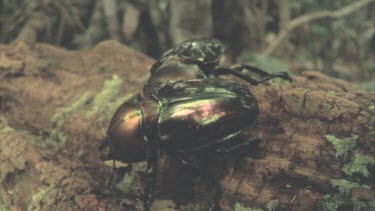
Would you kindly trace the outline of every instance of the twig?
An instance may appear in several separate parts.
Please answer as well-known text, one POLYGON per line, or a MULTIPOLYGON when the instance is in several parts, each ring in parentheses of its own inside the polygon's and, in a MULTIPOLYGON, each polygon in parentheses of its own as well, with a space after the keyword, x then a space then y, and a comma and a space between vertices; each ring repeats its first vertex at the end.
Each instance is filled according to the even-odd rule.
POLYGON ((289 23, 277 36, 275 40, 264 50, 263 54, 268 56, 275 52, 275 51, 280 45, 291 31, 300 26, 309 22, 314 21, 319 19, 328 18, 334 19, 346 16, 372 2, 375 2, 375 0, 361 0, 334 11, 326 11, 314 12, 309 14, 303 15, 292 20, 289 23))

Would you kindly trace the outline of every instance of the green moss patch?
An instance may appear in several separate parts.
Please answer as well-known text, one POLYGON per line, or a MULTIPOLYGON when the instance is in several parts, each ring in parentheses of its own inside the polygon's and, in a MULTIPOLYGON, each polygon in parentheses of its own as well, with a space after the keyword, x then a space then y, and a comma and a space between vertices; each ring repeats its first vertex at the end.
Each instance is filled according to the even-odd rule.
POLYGON ((355 154, 351 161, 348 164, 344 165, 343 170, 348 176, 353 176, 351 175, 357 174, 361 175, 365 177, 369 177, 370 173, 368 169, 368 167, 371 167, 375 165, 375 157, 366 155, 356 154, 355 154))
POLYGON ((336 152, 336 158, 341 157, 341 156, 345 158, 348 155, 349 151, 355 148, 357 144, 356 143, 358 136, 354 135, 354 136, 348 138, 344 138, 340 139, 332 135, 326 135, 325 137, 327 141, 331 143, 336 152))

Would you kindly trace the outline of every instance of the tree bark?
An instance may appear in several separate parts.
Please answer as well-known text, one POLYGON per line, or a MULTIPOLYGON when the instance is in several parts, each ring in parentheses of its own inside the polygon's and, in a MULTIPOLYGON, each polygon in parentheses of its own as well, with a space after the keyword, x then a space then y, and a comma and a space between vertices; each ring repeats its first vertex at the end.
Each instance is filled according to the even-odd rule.
MULTIPOLYGON (((113 113, 122 100, 140 91, 142 87, 143 79, 154 61, 141 54, 114 41, 105 41, 89 51, 69 51, 40 43, 31 48, 20 42, 0 46, 0 66, 2 81, 0 85, 0 182, 0 209, 9 210, 142 210, 142 189, 144 182, 141 167, 126 175, 127 181, 117 185, 110 179, 111 167, 103 164, 99 159, 98 146, 113 113), (125 189, 130 192, 120 192, 125 189)), ((251 150, 246 156, 222 155, 218 156, 188 155, 201 174, 196 174, 184 166, 174 155, 162 153, 159 162, 159 173, 154 206, 163 211, 169 206, 183 205, 207 210, 217 189, 207 178, 217 181, 222 192, 219 203, 224 210, 231 210, 240 204, 246 207, 266 209, 271 206, 281 210, 314 210, 331 197, 346 197, 342 206, 352 208, 358 200, 365 203, 374 199, 374 175, 369 163, 367 177, 357 172, 350 176, 344 171, 356 156, 373 156, 375 152, 374 125, 374 109, 375 93, 366 92, 347 82, 329 77, 321 73, 311 71, 293 77, 293 82, 282 85, 265 84, 248 87, 258 100, 260 114, 256 122, 249 130, 245 138, 257 137, 261 139, 259 146, 251 150), (357 144, 343 156, 338 156, 332 144, 327 140, 326 135, 336 136, 342 142, 348 138, 357 144), (339 179, 361 184, 349 190, 350 194, 337 196, 339 189, 332 184, 339 179)))
POLYGON ((204 0, 200 1, 170 1, 170 23, 169 30, 173 45, 181 42, 192 37, 211 37, 213 28, 212 27, 212 17, 211 10, 212 0, 204 0), (193 15, 197 13, 199 15, 193 15))

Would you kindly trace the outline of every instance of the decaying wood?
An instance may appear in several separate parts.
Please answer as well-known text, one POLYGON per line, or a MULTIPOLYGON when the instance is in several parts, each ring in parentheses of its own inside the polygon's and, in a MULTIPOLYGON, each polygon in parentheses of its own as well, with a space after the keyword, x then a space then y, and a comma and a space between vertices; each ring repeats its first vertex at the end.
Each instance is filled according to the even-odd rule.
MULTIPOLYGON (((142 89, 142 76, 147 75, 153 60, 114 41, 105 41, 89 51, 69 51, 43 44, 38 44, 31 48, 20 42, 0 46, 0 110, 0 208, 15 210, 98 210, 141 209, 141 190, 125 194, 120 192, 111 181, 107 181, 111 173, 111 167, 104 165, 99 159, 98 148, 100 140, 104 135, 111 113, 107 106, 142 89), (106 92, 102 110, 95 112, 93 108, 104 82, 112 79, 123 81, 116 92, 106 92)), ((248 87, 259 101, 260 115, 256 123, 248 132, 248 138, 257 137, 262 140, 258 148, 245 157, 220 159, 198 155, 194 164, 205 175, 218 181, 223 192, 219 204, 226 210, 232 210, 236 203, 249 207, 264 209, 270 201, 276 202, 279 210, 314 210, 325 195, 335 195, 338 191, 331 183, 333 179, 354 180, 343 172, 342 167, 351 160, 354 155, 374 155, 375 143, 373 127, 375 94, 364 91, 349 83, 329 77, 318 72, 306 71, 300 76, 293 76, 294 81, 280 86, 268 84, 248 87), (356 145, 345 158, 336 157, 336 151, 326 138, 326 134, 342 138, 356 137, 356 145)), ((215 192, 211 184, 186 168, 172 155, 161 154, 156 198, 157 206, 163 210, 168 206, 160 199, 172 200, 177 205, 193 204, 206 211, 215 192)), ((347 200, 356 199, 367 200, 375 195, 373 189, 363 188, 354 188, 347 200)), ((368 178, 359 176, 355 180, 374 187, 372 172, 368 178)), ((143 185, 142 176, 140 172, 133 183, 143 185)))

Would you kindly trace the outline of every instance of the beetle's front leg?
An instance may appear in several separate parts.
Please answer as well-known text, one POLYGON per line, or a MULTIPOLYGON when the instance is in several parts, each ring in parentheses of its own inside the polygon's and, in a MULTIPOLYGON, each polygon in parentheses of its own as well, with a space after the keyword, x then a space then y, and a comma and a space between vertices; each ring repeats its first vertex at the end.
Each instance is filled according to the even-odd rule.
POLYGON ((239 71, 247 70, 251 72, 253 72, 261 76, 261 79, 259 79, 260 83, 271 79, 274 78, 281 78, 285 80, 287 80, 291 82, 292 80, 287 72, 279 72, 271 73, 271 74, 259 68, 252 66, 244 64, 241 64, 240 66, 233 68, 234 70, 239 71))
POLYGON ((269 74, 262 70, 251 66, 245 65, 241 65, 241 66, 233 68, 223 67, 219 67, 215 69, 214 73, 217 75, 233 75, 243 80, 244 80, 253 85, 257 85, 259 84, 267 81, 274 78, 281 78, 289 81, 293 81, 292 80, 286 72, 281 72, 270 74, 269 74), (253 78, 248 75, 241 72, 241 71, 245 69, 256 73, 262 77, 258 79, 253 78))
POLYGON ((144 207, 145 211, 149 211, 153 198, 153 194, 156 181, 158 164, 157 162, 158 160, 158 156, 156 147, 154 141, 149 140, 145 137, 146 143, 146 160, 147 164, 146 175, 146 185, 144 193, 144 207))

